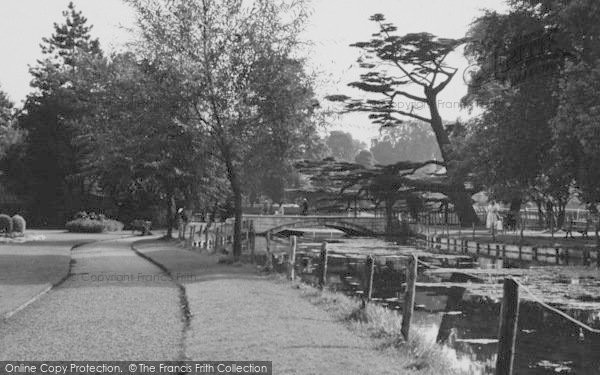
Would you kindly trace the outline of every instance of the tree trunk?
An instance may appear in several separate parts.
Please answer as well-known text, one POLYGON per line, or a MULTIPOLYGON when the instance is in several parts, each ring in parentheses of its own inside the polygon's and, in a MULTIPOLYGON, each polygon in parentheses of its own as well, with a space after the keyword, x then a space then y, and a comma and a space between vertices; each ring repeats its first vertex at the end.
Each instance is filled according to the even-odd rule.
POLYGON ((473 224, 479 224, 479 219, 473 207, 472 199, 466 190, 462 183, 453 188, 447 194, 454 206, 454 209, 458 217, 461 226, 470 226, 473 224))
POLYGON ((565 219, 566 211, 566 202, 559 201, 558 205, 558 209, 556 226, 557 230, 563 227, 565 219))
POLYGON ((434 133, 443 159, 446 164, 447 173, 452 185, 446 194, 452 202, 461 225, 471 226, 473 224, 479 224, 479 219, 474 210, 471 196, 468 193, 464 186, 464 181, 463 177, 457 175, 455 168, 451 168, 451 162, 455 160, 454 152, 447 132, 444 128, 442 120, 437 107, 437 94, 426 88, 426 95, 431 117, 431 127, 434 133))
POLYGON ((520 211, 522 203, 522 198, 520 197, 514 197, 516 198, 512 198, 510 204, 510 211, 516 214, 518 214, 520 211))
POLYGON ((540 228, 544 228, 544 224, 545 218, 544 220, 544 215, 542 207, 543 201, 539 200, 536 200, 536 204, 538 212, 538 225, 540 228))
POLYGON ((233 256, 235 261, 239 260, 242 250, 242 222, 243 218, 242 195, 242 191, 239 177, 229 153, 226 153, 226 163, 227 171, 234 198, 234 216, 235 218, 234 223, 233 246, 233 256))

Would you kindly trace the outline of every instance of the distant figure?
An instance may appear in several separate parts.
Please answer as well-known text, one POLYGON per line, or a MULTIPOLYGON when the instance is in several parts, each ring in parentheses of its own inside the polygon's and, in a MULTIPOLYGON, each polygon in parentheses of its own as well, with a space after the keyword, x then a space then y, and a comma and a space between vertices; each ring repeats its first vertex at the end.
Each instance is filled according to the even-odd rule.
POLYGON ((284 208, 283 203, 280 203, 278 209, 277 209, 275 214, 278 215, 284 215, 284 208))
POLYGON ((188 219, 183 209, 184 208, 179 208, 177 212, 178 235, 179 240, 180 239, 185 239, 185 228, 187 224, 188 219))
POLYGON ((487 213, 486 222, 486 228, 489 229, 493 237, 495 235, 495 231, 498 227, 499 215, 499 210, 500 208, 498 204, 495 200, 491 200, 486 208, 487 213))
POLYGON ((308 200, 305 198, 304 197, 301 203, 301 214, 303 215, 307 215, 308 213, 308 206, 309 208, 308 200))

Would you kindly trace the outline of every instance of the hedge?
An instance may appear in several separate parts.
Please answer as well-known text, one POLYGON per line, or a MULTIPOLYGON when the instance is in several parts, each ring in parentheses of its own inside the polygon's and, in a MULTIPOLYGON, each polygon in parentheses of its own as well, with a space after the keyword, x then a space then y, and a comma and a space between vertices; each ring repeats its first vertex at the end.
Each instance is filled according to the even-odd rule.
POLYGON ((121 231, 124 225, 120 222, 115 220, 108 219, 104 220, 99 220, 79 218, 68 222, 67 221, 66 228, 69 232, 86 233, 101 233, 107 231, 121 231))

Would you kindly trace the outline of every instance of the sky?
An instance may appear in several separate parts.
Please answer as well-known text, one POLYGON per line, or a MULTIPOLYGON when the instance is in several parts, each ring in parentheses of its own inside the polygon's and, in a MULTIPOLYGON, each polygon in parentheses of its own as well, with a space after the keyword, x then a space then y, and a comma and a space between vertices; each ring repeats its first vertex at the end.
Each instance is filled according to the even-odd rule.
MULTIPOLYGON (((425 31, 442 37, 459 38, 464 36, 473 20, 485 9, 503 11, 507 9, 503 0, 312 0, 312 15, 301 38, 310 42, 305 53, 308 57, 309 69, 319 74, 317 92, 320 97, 341 93, 352 96, 361 96, 359 92, 347 87, 347 83, 357 79, 361 72, 356 63, 359 53, 359 49, 348 47, 351 43, 368 40, 371 34, 377 31, 377 25, 368 19, 373 13, 382 13, 398 27, 399 34, 425 31)), ((41 56, 40 45, 43 37, 48 37, 53 33, 53 22, 63 23, 62 13, 67 7, 69 0, 1 0, 0 5, 0 47, 3 57, 0 61, 0 87, 19 106, 30 90, 28 66, 34 65, 41 56)), ((104 51, 122 50, 132 38, 129 29, 135 24, 135 14, 122 0, 73 0, 74 4, 93 26, 92 35, 98 38, 104 51)), ((462 74, 469 64, 459 51, 448 58, 449 64, 459 69, 454 79, 441 95, 439 104, 440 112, 445 121, 468 118, 470 114, 459 108, 460 100, 467 90, 462 74)), ((327 130, 342 130, 350 132, 355 137, 369 144, 370 139, 378 135, 378 128, 361 115, 343 115, 331 117, 332 126, 327 130)), ((400 101, 399 106, 409 107, 412 103, 400 101)), ((330 106, 327 102, 321 101, 325 107, 330 106)))

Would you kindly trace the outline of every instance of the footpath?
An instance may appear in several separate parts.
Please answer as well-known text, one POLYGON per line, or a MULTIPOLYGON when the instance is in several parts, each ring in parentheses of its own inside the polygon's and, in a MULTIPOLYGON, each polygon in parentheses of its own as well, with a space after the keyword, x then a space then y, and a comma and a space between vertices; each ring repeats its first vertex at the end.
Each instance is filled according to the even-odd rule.
POLYGON ((124 233, 114 234, 77 234, 54 230, 28 230, 28 235, 43 236, 43 240, 20 243, 6 243, 0 244, 0 318, 10 316, 22 307, 46 292, 54 285, 59 283, 66 278, 69 272, 69 264, 71 260, 71 250, 74 246, 95 241, 122 237, 124 233))
POLYGON ((331 314, 303 298, 298 290, 291 287, 291 283, 279 283, 258 274, 254 265, 220 265, 216 256, 199 253, 179 248, 173 242, 157 241, 141 241, 134 244, 134 249, 143 256, 165 268, 179 285, 184 288, 191 316, 184 337, 184 347, 185 357, 190 360, 257 360, 273 361, 273 374, 397 374, 428 373, 408 368, 409 364, 377 348, 376 342, 352 332, 341 322, 337 321, 331 314))

